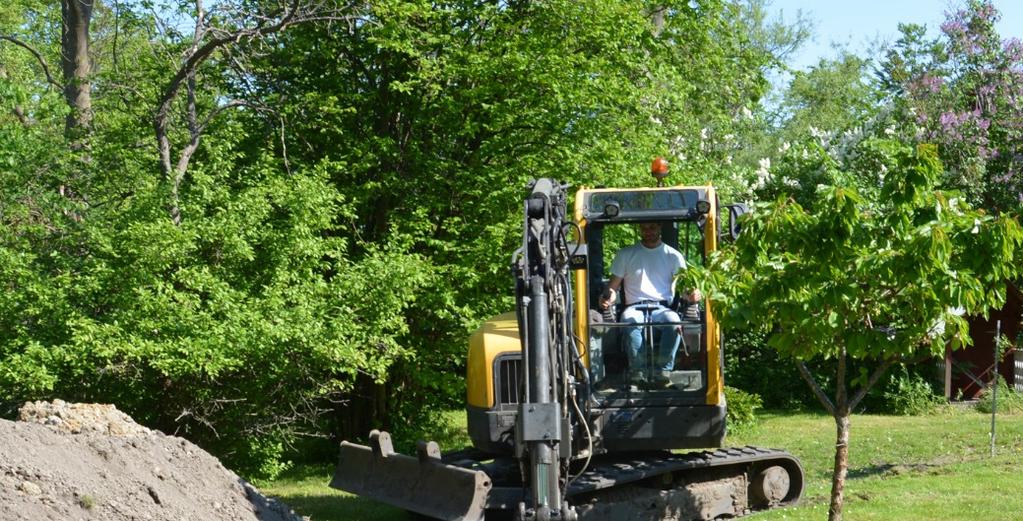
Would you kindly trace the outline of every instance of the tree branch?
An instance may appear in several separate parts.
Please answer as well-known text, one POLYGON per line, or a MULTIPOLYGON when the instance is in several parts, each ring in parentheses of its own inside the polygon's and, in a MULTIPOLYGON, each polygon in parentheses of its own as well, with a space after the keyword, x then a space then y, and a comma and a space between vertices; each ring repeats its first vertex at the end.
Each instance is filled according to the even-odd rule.
POLYGON ((45 60, 39 52, 26 43, 10 35, 0 35, 0 39, 8 41, 23 48, 32 54, 36 59, 40 65, 46 77, 47 83, 55 87, 60 90, 64 90, 64 85, 56 81, 52 75, 47 65, 45 60))
POLYGON ((797 367, 801 375, 811 388, 818 399, 829 413, 833 416, 835 416, 836 412, 835 406, 828 396, 824 392, 819 384, 809 371, 804 362, 802 361, 797 361, 797 367))
POLYGON ((285 121, 282 115, 278 114, 278 118, 280 123, 280 139, 282 151, 282 156, 285 168, 290 177, 292 174, 288 157, 287 147, 285 137, 285 121))
MULTIPOLYGON (((214 118, 228 108, 245 105, 261 110, 273 111, 257 105, 236 100, 214 108, 201 122, 197 111, 198 75, 199 67, 221 49, 230 50, 235 43, 269 37, 284 30, 292 25, 314 21, 350 19, 353 15, 342 15, 342 8, 327 2, 312 2, 308 0, 282 0, 277 14, 247 13, 233 7, 230 3, 217 4, 222 16, 213 16, 203 8, 203 0, 195 0, 196 24, 191 44, 186 52, 183 62, 161 92, 153 118, 153 126, 156 138, 160 166, 163 179, 171 184, 171 200, 170 214, 176 225, 181 219, 178 196, 180 186, 185 177, 191 158, 198 148, 203 132, 214 118), (182 148, 173 162, 170 132, 171 122, 171 109, 183 85, 187 90, 185 121, 188 128, 188 142, 182 148), (255 25, 232 30, 217 27, 206 22, 226 17, 226 19, 255 20, 255 25)), ((244 69, 228 51, 228 59, 240 67, 240 77, 245 78, 244 69)), ((285 167, 290 169, 285 156, 285 167)), ((282 123, 282 148, 283 144, 283 127, 282 123)))
POLYGON ((169 82, 158 101, 158 106, 154 119, 154 128, 157 138, 161 164, 165 178, 172 178, 172 171, 168 130, 168 122, 171 105, 184 81, 194 73, 197 68, 219 48, 225 45, 238 42, 244 38, 260 36, 282 30, 292 23, 299 6, 299 0, 291 0, 291 3, 277 22, 269 26, 258 25, 254 27, 243 29, 228 33, 220 37, 216 37, 199 47, 195 47, 169 82))
POLYGON ((861 400, 865 397, 867 393, 876 383, 883 374, 895 363, 896 359, 891 358, 885 360, 870 376, 866 385, 861 388, 852 399, 849 404, 849 410, 853 411, 861 400))

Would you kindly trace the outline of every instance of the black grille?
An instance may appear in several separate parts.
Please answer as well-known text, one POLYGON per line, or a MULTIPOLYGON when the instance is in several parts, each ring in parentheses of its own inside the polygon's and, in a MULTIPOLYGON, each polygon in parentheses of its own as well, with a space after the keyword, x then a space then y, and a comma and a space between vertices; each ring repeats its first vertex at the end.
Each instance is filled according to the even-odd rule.
POLYGON ((522 362, 521 358, 501 357, 495 362, 497 367, 495 383, 498 404, 518 404, 520 401, 520 395, 519 391, 522 366, 522 362))

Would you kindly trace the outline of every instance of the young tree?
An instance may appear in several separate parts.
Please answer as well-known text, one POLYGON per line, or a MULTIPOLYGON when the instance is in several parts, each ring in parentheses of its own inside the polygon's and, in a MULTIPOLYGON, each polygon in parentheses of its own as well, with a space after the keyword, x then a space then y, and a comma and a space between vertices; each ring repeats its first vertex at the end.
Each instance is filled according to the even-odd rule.
POLYGON ((1023 231, 1014 219, 971 209, 960 195, 935 190, 943 172, 934 146, 914 147, 893 141, 866 139, 836 161, 815 144, 791 152, 769 181, 781 195, 773 202, 756 208, 736 243, 710 259, 706 270, 692 270, 684 283, 704 288, 712 304, 724 307, 726 321, 757 326, 772 331, 768 344, 796 361, 805 380, 836 423, 836 440, 829 519, 841 520, 850 441, 850 417, 868 391, 892 364, 942 353, 948 341, 955 347, 969 342, 967 324, 960 314, 981 314, 1005 301, 1004 281, 1017 274, 1023 231), (813 358, 832 362, 834 395, 830 397, 804 364, 813 358), (875 364, 873 371, 851 372, 851 364, 875 364))

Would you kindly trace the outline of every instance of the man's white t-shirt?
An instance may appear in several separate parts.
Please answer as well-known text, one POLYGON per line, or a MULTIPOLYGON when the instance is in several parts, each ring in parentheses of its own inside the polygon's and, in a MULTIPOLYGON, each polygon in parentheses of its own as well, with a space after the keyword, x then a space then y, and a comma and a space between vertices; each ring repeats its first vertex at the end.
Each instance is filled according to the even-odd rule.
POLYGON ((643 301, 671 301, 673 296, 672 282, 675 275, 686 266, 684 256, 675 249, 662 242, 659 246, 648 248, 639 243, 619 250, 611 264, 611 273, 624 281, 624 295, 626 306, 643 301))

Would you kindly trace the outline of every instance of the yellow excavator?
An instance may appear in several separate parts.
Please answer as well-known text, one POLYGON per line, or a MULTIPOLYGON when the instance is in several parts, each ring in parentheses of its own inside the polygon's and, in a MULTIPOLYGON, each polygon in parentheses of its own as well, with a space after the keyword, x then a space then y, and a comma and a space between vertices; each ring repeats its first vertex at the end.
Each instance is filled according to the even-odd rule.
POLYGON ((567 218, 568 186, 547 178, 531 182, 523 207, 523 241, 512 259, 517 309, 487 321, 470 336, 467 367, 467 426, 473 447, 443 455, 435 442, 419 442, 416 456, 396 454, 387 432, 372 431, 369 446, 342 441, 338 466, 329 486, 376 499, 428 517, 453 521, 475 521, 510 518, 517 521, 636 520, 705 520, 735 517, 796 502, 802 494, 804 475, 799 460, 784 451, 755 447, 721 448, 727 428, 722 361, 723 338, 711 298, 696 303, 680 298, 660 304, 677 310, 678 322, 622 321, 620 300, 605 307, 611 257, 619 248, 635 241, 636 223, 659 223, 663 241, 683 254, 688 264, 702 263, 721 241, 737 238, 745 205, 720 205, 714 186, 663 186, 668 164, 658 158, 652 168, 657 188, 582 188, 574 194, 574 218, 567 218), (666 372, 654 352, 661 334, 678 334, 680 344, 666 372), (639 332, 646 356, 628 356, 623 336, 639 332))

